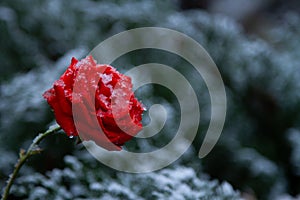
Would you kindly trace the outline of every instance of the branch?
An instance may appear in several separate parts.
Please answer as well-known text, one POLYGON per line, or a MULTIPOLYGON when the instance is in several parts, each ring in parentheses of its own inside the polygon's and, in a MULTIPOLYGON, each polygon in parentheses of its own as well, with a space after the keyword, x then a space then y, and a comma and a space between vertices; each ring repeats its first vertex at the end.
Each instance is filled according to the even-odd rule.
POLYGON ((16 164, 15 165, 13 173, 10 175, 3 193, 1 200, 5 200, 8 198, 9 192, 13 183, 13 182, 17 176, 18 173, 21 168, 28 158, 33 155, 37 154, 41 152, 41 150, 38 146, 38 145, 43 139, 49 135, 58 131, 61 130, 61 127, 57 125, 49 128, 46 132, 42 133, 35 137, 32 143, 26 152, 24 149, 21 149, 19 154, 19 158, 16 164))

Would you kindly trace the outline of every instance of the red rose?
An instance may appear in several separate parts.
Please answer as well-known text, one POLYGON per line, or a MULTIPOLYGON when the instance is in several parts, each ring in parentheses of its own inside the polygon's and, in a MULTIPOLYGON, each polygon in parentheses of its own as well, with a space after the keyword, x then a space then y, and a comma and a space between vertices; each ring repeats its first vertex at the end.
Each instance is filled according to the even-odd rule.
POLYGON ((81 140, 92 140, 100 146, 109 150, 120 150, 122 145, 129 140, 141 130, 142 126, 141 122, 144 109, 142 105, 134 96, 132 89, 132 85, 130 77, 124 75, 116 71, 116 69, 108 65, 100 65, 95 62, 91 55, 80 61, 73 58, 69 67, 60 78, 54 83, 53 87, 44 93, 43 96, 47 101, 54 111, 55 117, 57 122, 62 128, 68 136, 78 136, 79 132, 81 140), (75 110, 75 115, 73 116, 75 110))

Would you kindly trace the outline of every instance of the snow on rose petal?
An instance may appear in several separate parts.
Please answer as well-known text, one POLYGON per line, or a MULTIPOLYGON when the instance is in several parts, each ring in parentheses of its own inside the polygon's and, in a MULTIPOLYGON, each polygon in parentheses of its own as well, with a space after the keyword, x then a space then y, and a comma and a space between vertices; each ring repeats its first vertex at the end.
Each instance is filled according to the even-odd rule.
POLYGON ((59 79, 53 85, 53 87, 46 91, 43 96, 54 111, 55 117, 57 122, 62 128, 68 136, 78 136, 78 129, 82 140, 91 140, 102 147, 108 150, 120 150, 122 145, 128 141, 142 129, 142 115, 144 108, 142 104, 136 99, 132 90, 132 85, 130 77, 125 76, 109 65, 98 65, 91 55, 79 61, 73 57, 70 65, 59 79), (72 107, 73 103, 79 109, 81 118, 85 120, 76 123, 81 128, 75 127, 73 112, 72 107), (118 90, 122 89, 122 96, 127 99, 122 100, 122 97, 118 96, 118 100, 125 103, 113 103, 113 97, 116 93, 114 90, 117 85, 124 85, 127 87, 118 87, 118 90), (82 88, 79 93, 73 92, 75 80, 82 88), (97 117, 97 127, 93 122, 93 116, 97 117), (114 115, 112 109, 116 109, 118 113, 114 115), (122 127, 118 127, 121 123, 122 127), (126 118, 126 115, 131 116, 126 118), (114 145, 108 144, 113 143, 114 145))

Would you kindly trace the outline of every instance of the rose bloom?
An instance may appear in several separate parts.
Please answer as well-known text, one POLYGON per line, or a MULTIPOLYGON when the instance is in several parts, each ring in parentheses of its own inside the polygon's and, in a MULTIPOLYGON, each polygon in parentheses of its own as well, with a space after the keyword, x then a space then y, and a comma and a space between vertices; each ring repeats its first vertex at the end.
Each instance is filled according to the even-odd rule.
POLYGON ((132 85, 130 77, 123 75, 110 65, 98 65, 91 55, 79 61, 73 58, 70 65, 59 80, 55 81, 53 87, 45 92, 43 96, 54 111, 55 117, 57 122, 69 137, 80 135, 81 140, 91 140, 100 146, 109 150, 120 150, 122 145, 128 141, 142 129, 141 119, 144 108, 142 104, 136 99, 132 90, 132 85))

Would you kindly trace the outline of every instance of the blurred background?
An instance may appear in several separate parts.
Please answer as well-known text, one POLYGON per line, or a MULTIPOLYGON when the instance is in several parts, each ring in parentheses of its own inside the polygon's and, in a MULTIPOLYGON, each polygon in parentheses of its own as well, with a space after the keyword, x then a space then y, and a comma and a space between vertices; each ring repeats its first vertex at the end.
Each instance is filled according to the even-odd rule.
MULTIPOLYGON (((71 139, 62 133, 51 136, 41 144, 44 150, 41 154, 31 158, 22 169, 12 189, 10 199, 192 199, 278 199, 291 200, 300 198, 300 98, 299 92, 300 86, 300 2, 296 0, 252 0, 168 0, 164 1, 154 0, 80 0, 76 1, 68 0, 12 0, 0 2, 0 81, 1 85, 0 118, 0 188, 2 188, 17 159, 19 149, 28 147, 37 133, 45 131, 49 125, 54 123, 54 115, 41 96, 63 72, 69 64, 72 57, 83 58, 100 42, 119 32, 137 27, 154 26, 170 28, 184 33, 196 40, 205 48, 217 64, 226 87, 228 108, 225 126, 219 142, 208 156, 201 160, 196 156, 208 126, 210 115, 210 102, 208 92, 200 76, 195 75, 193 68, 186 61, 171 53, 150 49, 133 51, 117 59, 113 64, 119 71, 124 72, 137 65, 152 62, 156 62, 172 66, 190 80, 199 98, 201 113, 201 121, 197 137, 191 148, 177 161, 163 170, 146 174, 129 174, 113 170, 98 162, 80 145, 76 145, 76 138, 71 139)), ((149 139, 135 139, 128 143, 125 148, 138 152, 145 152, 162 147, 173 138, 180 118, 179 105, 174 95, 164 87, 157 85, 148 85, 139 89, 136 94, 147 107, 156 103, 164 105, 168 111, 167 123, 160 133, 149 139)), ((144 124, 149 120, 148 113, 144 112, 144 124)))

